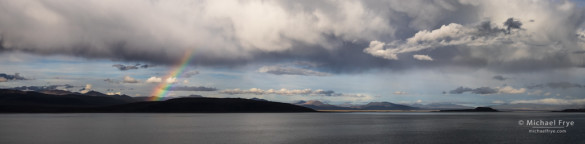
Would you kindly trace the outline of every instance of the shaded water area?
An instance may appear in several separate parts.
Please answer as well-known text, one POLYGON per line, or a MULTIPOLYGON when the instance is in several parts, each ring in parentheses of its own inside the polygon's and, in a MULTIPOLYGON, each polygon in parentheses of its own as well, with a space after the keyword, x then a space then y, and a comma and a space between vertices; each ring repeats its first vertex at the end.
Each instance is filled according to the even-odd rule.
POLYGON ((585 113, 541 113, 519 112, 483 113, 435 113, 431 112, 405 113, 398 112, 394 113, 233 113, 211 114, 142 114, 138 113, 112 114, 0 114, 0 144, 25 143, 94 144, 103 143, 113 144, 132 143, 150 144, 163 143, 302 143, 520 143, 585 143, 585 113), (563 128, 551 128, 551 129, 562 133, 528 133, 534 126, 526 126, 526 120, 553 120, 574 121, 574 126, 563 128), (518 121, 523 121, 522 126, 518 121))

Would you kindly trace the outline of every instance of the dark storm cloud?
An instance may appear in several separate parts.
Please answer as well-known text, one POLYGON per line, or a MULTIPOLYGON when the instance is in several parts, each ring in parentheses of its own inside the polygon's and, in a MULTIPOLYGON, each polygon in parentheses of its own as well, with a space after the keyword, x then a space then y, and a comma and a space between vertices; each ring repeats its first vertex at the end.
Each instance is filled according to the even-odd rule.
MULTIPOLYGON (((406 60, 403 55, 410 56, 424 54, 430 56, 435 62, 448 61, 447 65, 453 65, 467 67, 481 67, 490 70, 508 72, 533 71, 580 66, 584 57, 567 55, 572 51, 583 49, 583 38, 577 39, 574 34, 582 35, 580 28, 584 20, 583 9, 577 8, 570 14, 559 14, 568 16, 571 18, 559 18, 555 12, 547 11, 545 16, 539 11, 529 14, 537 16, 546 21, 535 21, 528 17, 520 17, 512 15, 490 15, 492 16, 509 17, 505 19, 477 19, 473 22, 456 22, 445 24, 439 27, 425 29, 400 40, 385 41, 379 40, 371 42, 363 51, 374 56, 391 60, 402 61, 406 60), (550 27, 556 27, 560 24, 564 26, 553 29, 546 29, 550 27), (450 55, 435 55, 439 52, 450 55), (445 53, 448 49, 456 53, 445 53), (523 23, 526 19, 531 23, 523 23), (549 49, 560 48, 553 51, 549 49), (538 38, 540 36, 548 38, 538 38)), ((523 8, 513 10, 508 8, 505 2, 499 2, 503 5, 494 4, 489 10, 498 11, 506 11, 512 13, 520 12, 527 13, 523 8)), ((554 8, 549 5, 541 5, 543 9, 554 8)), ((435 63, 444 66, 443 64, 435 63)))
POLYGON ((58 85, 40 86, 23 86, 10 88, 10 89, 19 90, 37 91, 50 90, 56 90, 60 88, 68 89, 70 88, 74 88, 74 86, 67 84, 63 85, 58 85))
POLYGON ((459 88, 450 91, 449 93, 452 94, 461 94, 466 92, 470 92, 474 94, 494 94, 498 92, 498 91, 499 90, 488 87, 481 87, 473 89, 472 88, 464 87, 457 87, 459 88))
POLYGON ((80 89, 78 90, 81 91, 90 91, 91 90, 91 86, 87 87, 83 87, 80 89))
MULTIPOLYGON (((391 35, 392 29, 383 18, 385 14, 379 15, 372 13, 354 13, 347 10, 369 10, 358 2, 319 2, 315 5, 310 2, 290 2, 308 9, 289 8, 287 4, 277 1, 225 1, 221 2, 211 1, 204 2, 154 1, 129 1, 123 2, 101 1, 68 1, 68 3, 37 1, 33 0, 28 2, 2 1, 0 5, 6 6, 0 13, 9 15, 0 15, 0 31, 3 35, 1 47, 6 50, 15 50, 41 54, 65 54, 93 58, 106 58, 125 61, 141 61, 164 64, 175 64, 188 49, 194 50, 192 64, 201 65, 225 65, 230 66, 265 60, 257 56, 269 53, 283 53, 300 50, 292 46, 296 43, 306 44, 330 50, 334 50, 337 44, 331 44, 326 36, 336 36, 338 41, 365 40, 383 35, 391 35), (273 22, 291 23, 286 25, 273 25, 273 22), (354 23, 355 21, 368 21, 366 25, 354 23), (181 12, 168 11, 168 7, 173 7, 181 12), (259 26, 258 20, 265 21, 266 26, 259 26), (35 11, 25 15, 23 11, 35 11), (313 27, 323 23, 324 27, 313 27), (333 24, 339 25, 339 27, 327 26, 333 24), (101 13, 107 8, 108 14, 101 13), (258 8, 268 11, 259 12, 258 8), (157 22, 145 24, 146 21, 157 22), (30 28, 38 28, 34 32, 30 28), (130 11, 128 5, 133 5, 130 11), (226 5, 234 6, 229 9, 226 5), (292 17, 297 14, 301 17, 292 17), (22 23, 31 24, 27 26, 22 23)), ((137 69, 136 66, 115 65, 121 70, 137 69)), ((272 60, 280 61, 294 58, 292 57, 280 57, 272 60)))
POLYGON ((0 78, 1 78, 0 82, 4 82, 10 80, 29 80, 26 78, 19 75, 21 74, 17 73, 16 73, 13 75, 2 73, 0 73, 0 78))
POLYGON ((109 78, 102 80, 109 83, 113 83, 118 84, 121 82, 116 80, 115 80, 109 78))
POLYGON ((196 86, 176 86, 178 87, 174 87, 168 90, 172 91, 215 91, 218 89, 210 87, 196 86))
POLYGON ((504 26, 506 26, 506 33, 509 34, 510 34, 510 33, 512 29, 521 29, 522 23, 519 21, 512 19, 514 18, 510 18, 508 19, 504 22, 504 26))
POLYGON ((492 36, 496 35, 500 33, 504 33, 506 32, 505 29, 503 29, 493 25, 491 21, 482 21, 477 27, 479 37, 480 36, 492 36))
POLYGON ((526 87, 530 89, 541 88, 545 88, 560 89, 577 88, 581 88, 585 87, 585 86, 580 84, 567 82, 551 82, 549 83, 541 84, 537 84, 528 86, 526 87))
POLYGON ((451 94, 461 94, 466 92, 470 92, 474 94, 522 94, 528 91, 527 90, 526 88, 516 88, 509 86, 503 86, 501 87, 494 87, 496 88, 488 87, 481 87, 473 89, 472 88, 464 87, 459 87, 449 92, 451 94))
POLYGON ((234 89, 228 89, 220 91, 220 93, 228 94, 232 95, 237 94, 248 94, 265 95, 269 94, 284 95, 302 95, 323 96, 362 96, 360 95, 354 95, 350 94, 336 93, 335 91, 329 90, 324 90, 318 89, 319 90, 304 89, 278 89, 280 90, 271 89, 265 90, 256 88, 252 88, 248 90, 234 89))
MULTIPOLYGON (((74 0, 52 1, 31 0, 27 1, 0 1, 0 48, 4 51, 21 51, 44 55, 70 55, 88 58, 110 59, 118 61, 139 62, 170 65, 176 64, 187 50, 193 51, 191 64, 195 65, 232 67, 252 63, 271 65, 294 61, 303 61, 320 64, 296 67, 323 73, 348 73, 379 69, 405 70, 411 68, 430 68, 448 66, 458 66, 503 71, 529 71, 573 67, 584 58, 579 55, 565 55, 569 52, 582 50, 575 35, 583 22, 583 10, 579 7, 560 8, 560 4, 546 1, 531 2, 525 1, 479 1, 475 2, 451 0, 439 1, 414 0, 410 1, 269 1, 252 0, 248 1, 150 1, 132 0, 126 1, 74 0), (385 59, 362 51, 374 40, 387 43, 409 41, 410 38, 421 38, 408 47, 418 48, 429 47, 400 53, 394 57, 399 61, 385 59), (451 30, 459 33, 436 38, 425 34, 437 30, 451 30), (412 55, 425 55, 434 61, 416 61, 412 55), (512 6, 528 3, 537 8, 512 6), (436 45, 442 41, 452 45, 436 45), (527 23, 535 18, 544 19, 527 23), (524 47, 516 48, 517 44, 524 47), (516 29, 522 29, 518 34, 516 29)), ((299 69, 292 71, 275 68, 270 74, 308 74, 299 69)), ((150 67, 150 65, 119 65, 113 66, 122 71, 150 67)))
POLYGON ((479 87, 481 88, 477 88, 472 91, 472 93, 477 94, 493 94, 498 92, 497 90, 489 87, 479 87))
POLYGON ((135 69, 144 68, 148 68, 153 66, 146 64, 142 64, 128 65, 118 64, 114 64, 116 65, 111 65, 121 71, 131 70, 135 69))
POLYGON ((131 70, 134 69, 138 69, 139 67, 135 65, 128 65, 128 66, 120 64, 116 64, 111 66, 115 67, 121 71, 131 70))
POLYGON ((258 71, 263 73, 267 73, 277 75, 295 75, 314 76, 328 76, 331 74, 316 71, 308 69, 298 68, 293 67, 273 66, 262 66, 258 71))
POLYGON ((466 87, 459 87, 455 89, 448 92, 451 94, 461 94, 465 92, 469 92, 474 90, 473 89, 466 87))
POLYGON ((314 93, 327 96, 337 96, 342 95, 344 94, 338 93, 334 93, 336 92, 331 90, 328 90, 324 91, 317 91, 314 93))
POLYGON ((139 68, 146 68, 153 67, 153 65, 144 64, 139 66, 141 67, 139 68))
POLYGON ((493 77, 493 79, 501 81, 504 81, 509 78, 506 78, 500 75, 497 75, 493 77))

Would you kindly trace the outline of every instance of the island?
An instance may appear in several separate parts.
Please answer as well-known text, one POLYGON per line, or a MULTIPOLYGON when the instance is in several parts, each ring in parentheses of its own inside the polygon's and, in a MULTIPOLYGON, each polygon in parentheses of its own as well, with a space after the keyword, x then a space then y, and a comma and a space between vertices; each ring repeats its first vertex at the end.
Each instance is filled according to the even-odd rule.
POLYGON ((555 112, 585 112, 585 108, 580 108, 582 109, 566 109, 559 111, 552 111, 555 112))

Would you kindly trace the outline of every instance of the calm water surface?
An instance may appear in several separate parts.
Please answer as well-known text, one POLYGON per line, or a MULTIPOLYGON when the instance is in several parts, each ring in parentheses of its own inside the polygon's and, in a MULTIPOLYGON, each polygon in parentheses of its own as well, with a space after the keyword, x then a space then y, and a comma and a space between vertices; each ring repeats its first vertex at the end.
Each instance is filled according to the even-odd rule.
POLYGON ((187 144, 200 143, 316 143, 331 143, 335 144, 344 143, 585 143, 585 113, 523 113, 509 112, 507 113, 249 113, 239 114, 235 113, 223 114, 0 114, 0 144, 37 144, 44 143, 67 144, 124 144, 136 143, 144 144, 183 143, 187 144), (519 120, 556 120, 575 121, 575 126, 564 128, 555 128, 551 130, 563 130, 567 133, 553 134, 542 134, 528 133, 532 127, 524 125, 519 125, 519 120))

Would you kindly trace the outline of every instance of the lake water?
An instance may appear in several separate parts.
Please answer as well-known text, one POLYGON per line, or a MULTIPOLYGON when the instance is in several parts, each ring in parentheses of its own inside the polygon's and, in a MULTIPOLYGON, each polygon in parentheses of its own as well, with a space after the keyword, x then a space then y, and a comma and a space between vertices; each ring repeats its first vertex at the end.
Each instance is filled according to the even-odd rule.
POLYGON ((344 143, 517 143, 585 143, 585 113, 521 113, 517 112, 497 113, 430 113, 238 113, 216 114, 0 114, 0 144, 38 144, 42 143, 69 144, 153 144, 180 143, 189 144, 200 143, 204 144, 213 143, 314 143, 318 144, 329 143, 337 144, 344 143), (558 128, 535 128, 526 125, 526 120, 539 120, 548 121, 553 120, 574 121, 574 126, 558 128), (534 129, 544 130, 549 129, 560 133, 529 133, 534 129))

